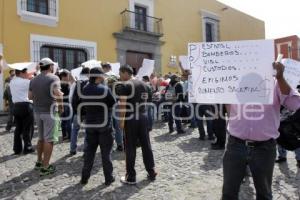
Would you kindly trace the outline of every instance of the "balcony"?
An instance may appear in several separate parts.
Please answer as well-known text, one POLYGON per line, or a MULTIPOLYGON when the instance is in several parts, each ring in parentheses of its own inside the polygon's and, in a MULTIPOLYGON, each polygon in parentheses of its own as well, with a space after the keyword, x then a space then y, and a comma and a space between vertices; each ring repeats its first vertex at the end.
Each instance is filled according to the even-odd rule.
POLYGON ((125 10, 121 12, 122 18, 122 26, 123 30, 129 31, 133 31, 158 36, 160 37, 163 36, 162 22, 162 18, 158 18, 145 15, 130 11, 126 9, 125 10))

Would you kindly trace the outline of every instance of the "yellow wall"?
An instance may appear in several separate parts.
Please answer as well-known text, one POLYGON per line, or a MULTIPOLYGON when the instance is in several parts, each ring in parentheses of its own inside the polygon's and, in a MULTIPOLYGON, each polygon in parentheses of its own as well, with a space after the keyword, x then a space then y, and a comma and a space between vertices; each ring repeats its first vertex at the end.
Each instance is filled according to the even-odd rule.
POLYGON ((3 39, 2 40, 3 26, 3 20, 4 12, 3 7, 4 1, 2 1, 4 0, 0 1, 0 43, 4 42, 2 41, 3 39))
POLYGON ((30 60, 30 34, 35 34, 60 37, 65 37, 69 39, 73 39, 97 42, 98 52, 97 58, 103 60, 116 61, 116 50, 115 52, 116 41, 111 33, 121 31, 121 21, 120 12, 129 6, 127 1, 113 0, 106 1, 92 0, 85 1, 63 0, 59 0, 59 21, 57 27, 53 27, 43 26, 26 22, 22 22, 17 14, 17 9, 16 0, 10 0, 5 2, 5 9, 11 12, 5 12, 5 22, 4 39, 6 48, 5 49, 6 58, 9 63, 30 60))
MULTIPOLYGON (((59 21, 57 27, 48 27, 25 22, 22 22, 17 14, 17 9, 16 0, 0 0, 5 3, 5 7, 4 30, 0 30, 0 42, 3 37, 4 52, 9 63, 25 61, 30 61, 30 34, 35 34, 81 40, 97 42, 98 59, 104 61, 109 61, 113 62, 117 60, 116 49, 116 40, 112 34, 121 31, 121 17, 120 12, 129 6, 129 0, 63 0, 59 0, 59 21)), ((217 14, 220 18, 220 40, 264 39, 264 23, 261 21, 230 8, 222 12, 223 5, 213 0, 154 0, 154 16, 163 18, 163 30, 164 36, 160 39, 165 42, 161 49, 162 59, 162 70, 164 74, 170 71, 177 71, 177 68, 173 68, 167 67, 171 55, 177 56, 187 54, 187 42, 202 42, 202 24, 200 10, 203 9, 217 14)), ((2 5, 0 2, 0 10, 2 5)))
POLYGON ((245 14, 231 8, 222 12, 221 10, 225 5, 212 0, 191 0, 187 1, 177 0, 157 0, 155 6, 155 12, 158 17, 163 17, 163 22, 164 36, 162 40, 167 42, 162 47, 162 59, 163 73, 179 71, 177 67, 168 67, 169 59, 171 55, 187 55, 187 43, 192 42, 198 42, 203 41, 202 23, 200 10, 203 9, 214 13, 220 17, 220 40, 225 41, 234 40, 257 39, 264 39, 265 37, 264 22, 263 22, 245 14))

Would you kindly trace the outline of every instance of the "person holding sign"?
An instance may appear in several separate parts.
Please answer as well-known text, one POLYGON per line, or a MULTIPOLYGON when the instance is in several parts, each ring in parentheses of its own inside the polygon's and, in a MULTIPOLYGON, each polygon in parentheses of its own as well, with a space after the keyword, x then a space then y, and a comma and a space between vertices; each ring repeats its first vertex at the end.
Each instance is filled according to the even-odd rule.
POLYGON ((223 166, 224 180, 223 185, 222 200, 238 200, 239 189, 246 172, 246 167, 249 166, 253 177, 257 200, 268 200, 272 199, 272 182, 273 172, 276 155, 276 143, 275 139, 278 138, 279 134, 278 130, 280 121, 280 106, 282 105, 291 110, 296 110, 300 108, 300 97, 298 93, 290 88, 283 75, 284 69, 284 65, 278 62, 277 62, 272 64, 276 72, 276 79, 273 98, 273 103, 269 105, 260 104, 252 105, 248 104, 240 105, 228 105, 227 109, 229 112, 229 119, 228 130, 230 134, 223 160, 223 166))

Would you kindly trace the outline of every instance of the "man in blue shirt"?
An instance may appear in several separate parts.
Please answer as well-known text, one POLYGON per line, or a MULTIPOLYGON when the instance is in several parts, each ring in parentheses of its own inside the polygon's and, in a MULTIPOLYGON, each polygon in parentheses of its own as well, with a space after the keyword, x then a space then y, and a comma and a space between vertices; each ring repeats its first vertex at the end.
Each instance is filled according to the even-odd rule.
POLYGON ((82 96, 82 101, 81 105, 85 112, 85 124, 82 126, 86 128, 86 145, 84 155, 84 164, 82 172, 81 184, 87 184, 93 165, 96 151, 98 146, 100 146, 101 152, 103 169, 105 178, 105 185, 109 185, 116 180, 113 175, 113 167, 111 159, 111 153, 113 145, 112 124, 112 110, 113 106, 116 102, 112 95, 111 91, 107 86, 103 85, 104 79, 104 73, 102 69, 97 67, 92 69, 91 68, 89 82, 83 89, 82 96))

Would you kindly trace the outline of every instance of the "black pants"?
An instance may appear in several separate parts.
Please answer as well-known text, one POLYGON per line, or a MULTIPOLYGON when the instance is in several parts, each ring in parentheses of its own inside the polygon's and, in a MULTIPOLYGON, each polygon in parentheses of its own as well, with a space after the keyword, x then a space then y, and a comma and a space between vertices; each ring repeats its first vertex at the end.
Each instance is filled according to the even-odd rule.
POLYGON ((214 137, 214 134, 212 126, 212 115, 208 113, 212 111, 212 106, 208 105, 199 105, 198 103, 198 107, 196 104, 195 111, 196 121, 197 123, 200 136, 201 137, 205 137, 205 131, 203 121, 204 123, 204 115, 206 118, 207 129, 207 133, 210 139, 214 137))
POLYGON ((13 112, 15 120, 16 126, 14 134, 14 142, 13 149, 16 154, 20 153, 23 151, 26 153, 26 151, 28 151, 32 149, 31 138, 32 140, 32 130, 34 121, 33 114, 33 108, 31 103, 23 102, 21 103, 15 103, 13 112), (22 140, 23 138, 24 148, 23 150, 22 140))
POLYGON ((249 166, 253 177, 254 185, 256 189, 256 200, 272 200, 272 182, 273 172, 276 155, 276 144, 275 140, 271 140, 259 146, 253 147, 247 146, 238 142, 230 136, 227 145, 223 160, 223 172, 224 176, 222 200, 238 200, 239 190, 246 171, 246 167, 249 166))
MULTIPOLYGON (((61 120, 61 124, 62 134, 63 138, 66 138, 70 139, 71 137, 71 129, 72 131, 71 124, 72 126, 71 122, 71 119, 63 119, 61 120)), ((68 106, 64 106, 64 111, 61 115, 62 118, 68 118, 70 114, 70 107, 68 106)))
POLYGON ((10 102, 8 108, 8 119, 6 127, 7 132, 8 130, 9 132, 14 124, 14 119, 13 108, 13 104, 14 103, 10 102))
POLYGON ((216 143, 221 146, 224 147, 226 142, 226 134, 227 126, 226 128, 225 110, 225 106, 223 105, 218 104, 216 105, 215 105, 213 110, 215 114, 216 113, 217 113, 217 117, 212 121, 212 128, 215 135, 217 139, 216 143))
POLYGON ((104 131, 94 128, 89 128, 87 129, 86 130, 86 141, 85 139, 86 145, 84 155, 84 165, 82 171, 82 177, 88 179, 90 176, 94 161, 95 156, 98 146, 100 146, 104 176, 105 176, 105 181, 111 181, 113 177, 113 167, 111 159, 111 155, 113 144, 112 128, 104 131))
POLYGON ((220 117, 218 118, 213 120, 212 123, 213 131, 217 139, 216 142, 218 144, 221 146, 225 146, 226 140, 226 120, 220 117))
POLYGON ((143 113, 139 115, 139 119, 134 118, 125 122, 125 141, 126 163, 126 172, 129 179, 135 179, 136 177, 135 165, 136 155, 136 150, 137 140, 139 140, 141 145, 143 160, 146 169, 149 174, 155 173, 154 172, 154 167, 155 167, 153 154, 150 141, 148 128, 148 122, 147 113, 143 113))
POLYGON ((180 119, 179 118, 181 117, 182 109, 181 105, 175 104, 177 105, 170 106, 169 108, 168 117, 168 122, 169 130, 173 130, 173 124, 175 120, 175 123, 177 131, 178 132, 182 130, 182 124, 180 119), (176 119, 173 118, 177 117, 176 118, 176 119), (173 106, 174 106, 174 110, 173 107, 173 106))

